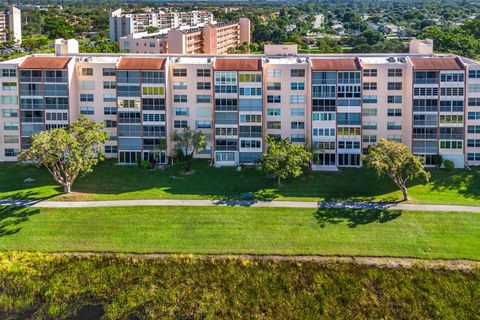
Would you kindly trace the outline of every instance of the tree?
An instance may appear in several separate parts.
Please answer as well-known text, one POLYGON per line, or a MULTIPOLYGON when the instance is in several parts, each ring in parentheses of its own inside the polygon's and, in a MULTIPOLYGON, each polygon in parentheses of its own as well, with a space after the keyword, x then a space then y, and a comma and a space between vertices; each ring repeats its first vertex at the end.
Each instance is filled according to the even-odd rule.
POLYGON ((192 169, 193 156, 195 152, 201 152, 205 149, 206 145, 206 137, 204 133, 199 131, 192 130, 188 127, 179 132, 174 132, 173 136, 173 140, 175 143, 174 148, 176 149, 177 153, 182 159, 184 163, 184 168, 186 173, 192 169))
POLYGON ((430 173, 426 172, 423 166, 423 159, 412 154, 405 145, 391 140, 382 139, 375 145, 370 147, 363 159, 366 163, 367 167, 373 168, 379 176, 386 174, 399 188, 402 192, 404 201, 408 200, 407 185, 406 185, 409 180, 418 179, 428 181, 430 177, 430 173))
POLYGON ((80 173, 85 172, 91 172, 93 166, 103 159, 104 155, 102 145, 108 138, 108 134, 103 129, 103 124, 93 122, 84 116, 79 119, 66 128, 58 128, 47 131, 43 131, 37 134, 33 135, 30 148, 21 152, 18 157, 20 162, 30 162, 39 167, 44 165, 54 178, 64 189, 64 193, 71 193, 71 188, 73 183, 80 173))
POLYGON ((277 141, 270 136, 267 140, 268 145, 267 152, 263 156, 261 163, 262 168, 265 173, 277 177, 277 183, 280 187, 282 179, 286 179, 291 177, 296 178, 303 174, 310 164, 311 153, 302 146, 293 144, 288 139, 277 141))

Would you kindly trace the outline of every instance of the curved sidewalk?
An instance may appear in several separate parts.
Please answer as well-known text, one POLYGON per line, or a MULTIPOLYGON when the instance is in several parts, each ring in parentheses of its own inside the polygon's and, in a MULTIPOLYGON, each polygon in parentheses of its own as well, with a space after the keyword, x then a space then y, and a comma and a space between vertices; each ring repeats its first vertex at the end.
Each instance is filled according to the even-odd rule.
POLYGON ((9 206, 20 206, 42 208, 66 208, 101 207, 138 206, 204 206, 259 207, 298 208, 327 208, 350 209, 371 209, 386 210, 384 209, 411 211, 440 211, 463 212, 480 212, 480 206, 445 205, 423 204, 395 203, 388 203, 348 202, 312 202, 290 201, 266 201, 244 200, 184 200, 168 199, 146 200, 123 200, 101 201, 40 201, 18 200, 7 200, 0 200, 0 205, 9 206))

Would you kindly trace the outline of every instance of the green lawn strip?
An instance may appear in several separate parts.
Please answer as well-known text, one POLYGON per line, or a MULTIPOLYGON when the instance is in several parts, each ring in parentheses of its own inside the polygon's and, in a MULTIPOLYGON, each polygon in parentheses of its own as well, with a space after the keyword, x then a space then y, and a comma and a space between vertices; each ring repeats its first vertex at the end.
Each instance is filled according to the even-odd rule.
MULTIPOLYGON (((53 200, 114 200, 137 199, 238 199, 248 193, 258 199, 273 200, 318 201, 393 201, 401 198, 401 194, 388 178, 379 178, 369 170, 352 168, 342 169, 338 172, 315 172, 305 179, 298 179, 284 182, 279 189, 273 179, 267 179, 259 169, 245 168, 239 173, 233 168, 218 168, 210 167, 207 161, 195 161, 194 167, 195 173, 183 176, 180 166, 171 166, 161 170, 142 170, 135 166, 118 166, 111 161, 107 161, 94 168, 92 173, 79 178, 73 186, 74 195, 66 198, 61 195, 62 189, 57 186, 46 170, 27 166, 20 166, 10 163, 0 163, 0 198, 12 197, 34 199, 47 198, 53 200), (28 178, 34 178, 34 182, 23 182, 28 178)), ((480 170, 456 170, 452 172, 433 170, 431 182, 427 184, 410 183, 409 194, 413 203, 426 203, 472 205, 480 205, 480 170)))
POLYGON ((47 209, 2 207, 1 211, 0 232, 0 250, 53 251, 79 251, 183 253, 216 254, 224 253, 279 254, 291 255, 296 254, 385 256, 398 256, 428 258, 457 258, 480 259, 480 214, 471 213, 390 211, 386 210, 329 210, 272 208, 218 207, 113 207, 69 209, 47 209))
POLYGON ((15 252, 0 253, 0 313, 3 319, 37 318, 42 319, 71 319, 75 314, 77 319, 141 319, 376 319, 476 319, 480 311, 478 303, 480 299, 480 270, 456 271, 441 269, 413 268, 409 269, 365 266, 352 264, 326 264, 310 262, 284 261, 262 261, 205 259, 200 257, 175 257, 157 260, 121 257, 50 255, 15 252))

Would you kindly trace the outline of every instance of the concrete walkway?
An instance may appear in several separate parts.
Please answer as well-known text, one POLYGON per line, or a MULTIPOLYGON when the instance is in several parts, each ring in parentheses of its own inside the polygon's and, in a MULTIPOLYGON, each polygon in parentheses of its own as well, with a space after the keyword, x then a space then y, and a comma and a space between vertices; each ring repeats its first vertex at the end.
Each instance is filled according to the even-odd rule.
POLYGON ((444 205, 413 204, 403 203, 383 203, 353 202, 312 202, 290 201, 266 201, 244 200, 186 200, 164 199, 158 199, 156 200, 123 200, 101 201, 39 201, 17 200, 0 200, 0 205, 9 206, 20 206, 40 208, 73 208, 96 207, 142 206, 219 206, 242 207, 267 207, 290 208, 336 208, 359 209, 374 209, 383 210, 387 209, 394 210, 421 211, 443 211, 466 212, 480 212, 480 206, 444 205))

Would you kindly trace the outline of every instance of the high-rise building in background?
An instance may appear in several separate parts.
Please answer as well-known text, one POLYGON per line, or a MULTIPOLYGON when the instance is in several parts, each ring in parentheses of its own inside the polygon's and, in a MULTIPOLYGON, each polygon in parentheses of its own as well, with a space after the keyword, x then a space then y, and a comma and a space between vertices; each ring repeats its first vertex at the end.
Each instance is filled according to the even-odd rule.
POLYGON ((11 6, 8 10, 0 11, 0 43, 4 43, 12 39, 10 39, 11 36, 16 44, 21 44, 22 39, 21 20, 21 12, 17 7, 11 6))
POLYGON ((155 160, 164 164, 173 152, 172 136, 175 131, 188 127, 204 132, 207 137, 207 148, 195 157, 211 159, 216 166, 254 163, 266 150, 266 137, 287 138, 312 150, 314 169, 333 169, 337 167, 356 167, 362 165, 361 155, 368 146, 384 138, 404 143, 414 154, 425 156, 425 165, 433 165, 435 155, 439 154, 455 163, 456 167, 480 164, 480 62, 452 54, 432 54, 433 43, 428 40, 412 40, 410 54, 335 54, 323 55, 297 54, 294 46, 267 46, 263 55, 216 55, 208 54, 186 55, 179 54, 157 55, 127 54, 79 54, 74 40, 57 42, 57 55, 33 55, 0 63, 1 100, 0 137, 0 161, 15 161, 17 153, 30 145, 32 135, 41 131, 66 126, 83 115, 104 124, 111 138, 105 145, 106 154, 124 164, 135 163, 140 159, 155 160))

